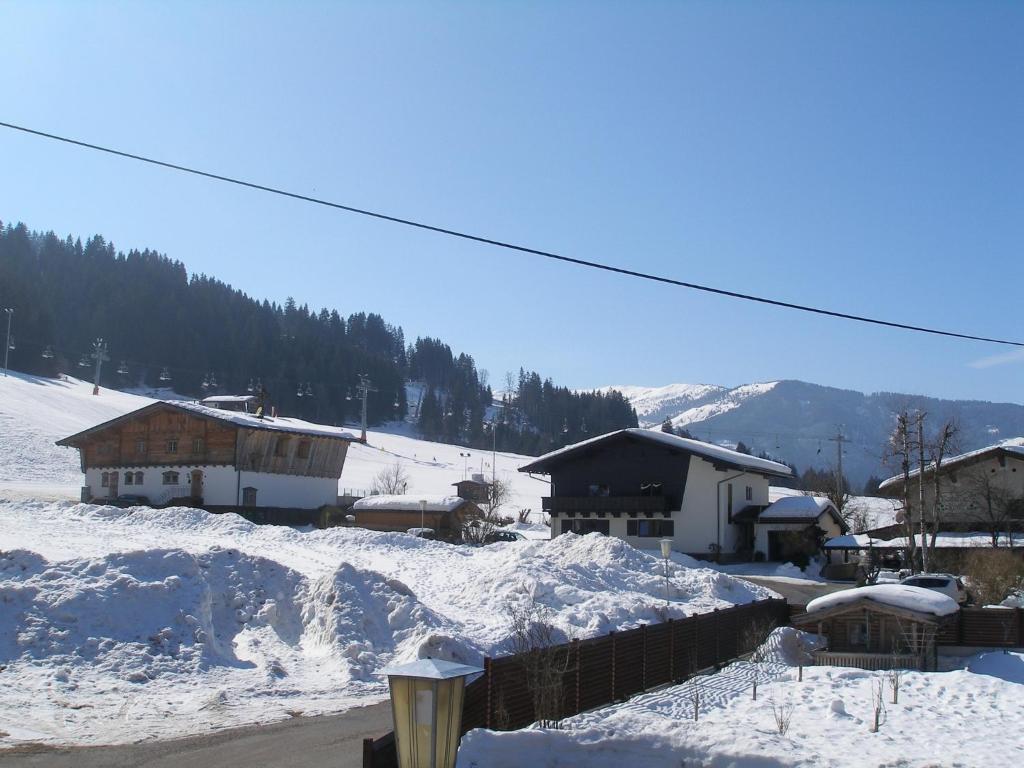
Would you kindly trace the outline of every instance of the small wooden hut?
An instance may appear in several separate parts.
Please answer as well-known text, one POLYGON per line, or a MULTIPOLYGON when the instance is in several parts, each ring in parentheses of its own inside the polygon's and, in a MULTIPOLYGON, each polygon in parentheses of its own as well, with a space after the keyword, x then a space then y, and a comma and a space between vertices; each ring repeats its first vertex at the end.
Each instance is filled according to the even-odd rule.
POLYGON ((922 669, 934 668, 936 663, 936 636, 960 609, 955 600, 936 591, 898 584, 884 584, 839 591, 813 600, 807 606, 805 613, 793 617, 792 624, 805 631, 814 632, 826 639, 827 649, 815 652, 815 664, 856 667, 866 669, 885 669, 899 667, 922 669))

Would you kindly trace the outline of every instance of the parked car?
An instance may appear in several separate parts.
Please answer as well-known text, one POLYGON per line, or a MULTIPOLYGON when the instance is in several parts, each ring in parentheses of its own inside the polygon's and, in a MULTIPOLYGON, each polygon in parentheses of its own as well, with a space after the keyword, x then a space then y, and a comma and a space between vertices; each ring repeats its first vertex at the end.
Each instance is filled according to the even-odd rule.
POLYGON ((965 604, 968 599, 968 593, 962 581, 959 577, 950 574, 932 573, 921 573, 903 579, 899 582, 904 585, 920 587, 940 592, 954 599, 959 604, 965 604))
POLYGON ((147 496, 134 494, 122 494, 110 502, 111 505, 121 507, 146 506, 151 506, 150 500, 147 496))
POLYGON ((491 544, 501 542, 512 542, 525 540, 525 536, 518 532, 499 530, 487 534, 484 538, 483 544, 491 544))

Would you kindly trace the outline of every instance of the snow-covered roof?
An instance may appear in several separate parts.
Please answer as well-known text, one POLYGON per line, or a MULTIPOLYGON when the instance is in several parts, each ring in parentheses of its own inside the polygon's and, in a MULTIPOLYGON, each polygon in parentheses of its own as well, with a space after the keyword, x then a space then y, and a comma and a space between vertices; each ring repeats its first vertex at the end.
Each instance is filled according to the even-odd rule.
POLYGON ((790 468, 783 464, 753 456, 697 440, 681 437, 656 430, 640 428, 629 428, 608 433, 570 445, 544 455, 518 469, 522 472, 532 472, 547 473, 551 465, 558 463, 563 459, 594 445, 622 437, 639 439, 651 443, 699 455, 714 462, 753 472, 786 477, 792 476, 790 468))
MULTIPOLYGON (((1024 437, 1017 437, 1008 439, 992 445, 944 459, 941 468, 946 469, 964 463, 973 461, 984 457, 988 454, 996 454, 1000 453, 1011 454, 1024 460, 1024 437)), ((904 476, 900 474, 886 479, 879 485, 879 489, 893 488, 898 487, 903 481, 904 476)), ((919 470, 915 469, 910 471, 910 478, 917 477, 919 470)), ((931 471, 932 463, 925 466, 926 473, 931 471)))
POLYGON ((245 403, 254 401, 257 398, 253 395, 216 395, 204 398, 201 402, 204 403, 245 403))
POLYGON ((783 497, 771 504, 759 514, 759 520, 767 520, 783 518, 790 519, 803 518, 814 520, 827 511, 836 509, 834 505, 829 499, 822 497, 801 495, 783 497))
POLYGON ((864 549, 886 545, 886 541, 875 539, 866 534, 861 533, 859 534, 846 534, 827 540, 823 546, 826 549, 864 549))
POLYGON ((957 602, 949 596, 933 590, 901 584, 877 584, 869 586, 837 591, 812 600, 806 606, 806 613, 818 612, 864 600, 918 613, 940 616, 955 614, 959 609, 957 602))
POLYGON ((58 445, 71 445, 80 438, 113 425, 133 418, 146 411, 165 408, 191 413, 201 417, 213 419, 246 428, 352 441, 357 439, 353 434, 342 428, 309 422, 294 418, 265 416, 261 418, 254 414, 215 408, 198 402, 180 401, 158 401, 58 441, 58 445))
POLYGON ((408 511, 421 511, 421 501, 427 502, 423 511, 432 512, 450 512, 462 505, 470 502, 457 496, 445 495, 428 495, 406 494, 404 495, 378 495, 368 496, 356 501, 352 508, 357 511, 389 510, 408 511))

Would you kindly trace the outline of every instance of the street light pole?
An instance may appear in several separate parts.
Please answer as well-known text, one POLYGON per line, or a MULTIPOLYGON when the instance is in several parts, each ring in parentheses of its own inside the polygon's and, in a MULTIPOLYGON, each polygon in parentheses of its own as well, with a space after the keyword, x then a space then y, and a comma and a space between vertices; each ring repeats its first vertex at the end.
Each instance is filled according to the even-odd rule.
POLYGON ((663 560, 665 587, 665 595, 666 607, 668 607, 670 600, 670 590, 668 570, 668 561, 671 551, 672 539, 666 538, 662 538, 659 543, 663 560))
POLYGON ((7 314, 7 329, 6 340, 4 350, 4 376, 7 377, 8 373, 8 361, 10 346, 11 322, 14 310, 13 308, 4 308, 4 310, 7 314))

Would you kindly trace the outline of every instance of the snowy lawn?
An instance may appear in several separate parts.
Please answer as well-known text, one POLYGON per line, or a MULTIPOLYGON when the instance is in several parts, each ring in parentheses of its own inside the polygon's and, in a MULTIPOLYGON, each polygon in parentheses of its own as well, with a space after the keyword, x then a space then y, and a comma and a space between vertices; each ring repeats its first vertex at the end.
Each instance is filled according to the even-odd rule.
POLYGON ((318 531, 254 525, 235 515, 212 515, 195 509, 122 509, 65 502, 0 502, 0 747, 31 740, 57 744, 126 742, 186 734, 304 714, 334 712, 387 695, 379 672, 386 664, 430 655, 473 663, 506 650, 508 604, 531 596, 544 607, 562 636, 579 638, 770 596, 769 591, 710 570, 671 566, 672 606, 665 611, 661 562, 613 538, 566 535, 552 541, 524 541, 473 548, 348 527, 318 531))
POLYGON ((965 659, 965 668, 939 673, 905 672, 899 689, 899 704, 893 704, 884 673, 832 667, 804 667, 802 683, 797 681, 797 670, 781 656, 760 664, 757 702, 752 699, 751 683, 755 667, 750 662, 737 662, 720 673, 639 697, 620 705, 566 719, 562 730, 530 729, 508 733, 474 730, 462 740, 458 768, 501 768, 524 765, 555 768, 620 768, 637 765, 654 768, 708 767, 753 768, 844 766, 1014 766, 1024 760, 1024 654, 993 652, 965 659), (879 732, 872 733, 872 683, 885 685, 885 712, 879 732), (780 735, 773 709, 793 708, 787 734, 780 735), (694 722, 693 690, 700 693, 699 720, 694 722))

